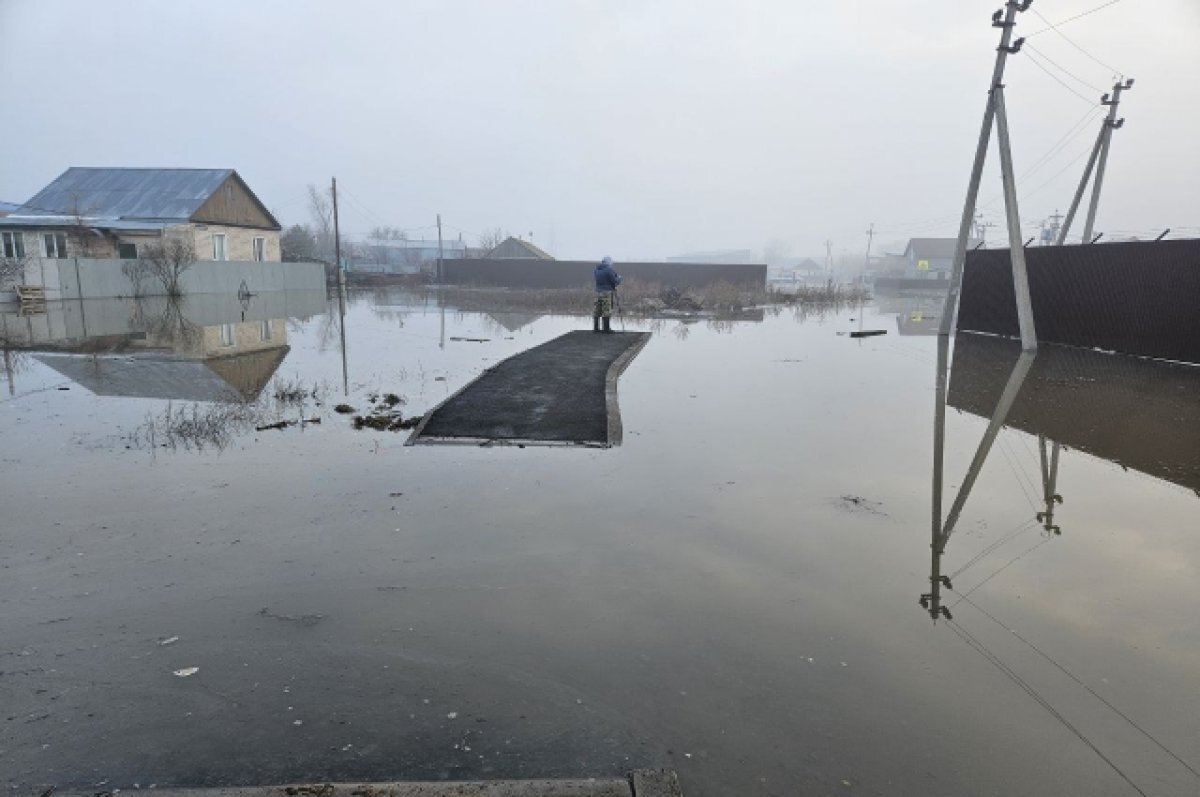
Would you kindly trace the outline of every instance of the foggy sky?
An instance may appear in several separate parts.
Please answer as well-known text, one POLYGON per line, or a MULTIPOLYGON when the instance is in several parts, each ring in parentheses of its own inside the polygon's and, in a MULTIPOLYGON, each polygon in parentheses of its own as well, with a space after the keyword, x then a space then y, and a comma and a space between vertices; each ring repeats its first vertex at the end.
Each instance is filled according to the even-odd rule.
MULTIPOLYGON (((877 224, 876 252, 914 236, 955 235, 998 37, 988 19, 1000 0, 704 2, 552 2, 395 2, 0 0, 0 200, 23 202, 71 165, 234 167, 284 224, 306 221, 305 185, 338 176, 344 229, 358 236, 379 223, 406 228, 418 238, 441 212, 449 238, 493 227, 528 236, 560 257, 656 258, 701 249, 753 248, 781 239, 797 254, 822 256, 827 237, 838 251, 862 251, 869 222, 877 224)), ((1012 57, 1006 81, 1017 174, 1034 166, 1112 84, 1112 66, 1137 81, 1120 106, 1127 123, 1115 136, 1096 229, 1112 235, 1174 228, 1200 237, 1200 1, 1124 0, 1060 28, 1104 66, 1049 29, 1028 39, 1037 51, 1012 57), (1035 58, 1084 97, 1078 97, 1034 65, 1035 58), (1100 91, 1059 72, 1047 58, 1100 91)), ((1056 208, 1065 212, 1100 122, 1095 121, 1019 184, 1025 238, 1056 208)), ((1029 35, 1054 23, 1101 5, 1105 0, 1037 0, 1018 25, 1017 35, 1029 35)), ((1002 226, 998 158, 993 147, 980 199, 987 218, 1002 226)))

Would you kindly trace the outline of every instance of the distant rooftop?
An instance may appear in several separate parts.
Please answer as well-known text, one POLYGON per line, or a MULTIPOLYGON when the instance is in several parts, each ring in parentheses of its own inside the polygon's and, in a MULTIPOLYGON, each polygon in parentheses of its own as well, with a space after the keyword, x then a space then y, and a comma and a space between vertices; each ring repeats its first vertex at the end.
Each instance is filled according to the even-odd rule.
MULTIPOLYGON (((957 238, 913 238, 909 240, 904 255, 907 256, 911 252, 920 259, 935 259, 953 258, 957 238)), ((981 239, 968 239, 967 246, 968 252, 982 243, 981 239)))
POLYGON ((493 259, 518 259, 529 258, 545 260, 554 260, 555 258, 532 243, 515 237, 510 236, 486 254, 486 258, 493 259))

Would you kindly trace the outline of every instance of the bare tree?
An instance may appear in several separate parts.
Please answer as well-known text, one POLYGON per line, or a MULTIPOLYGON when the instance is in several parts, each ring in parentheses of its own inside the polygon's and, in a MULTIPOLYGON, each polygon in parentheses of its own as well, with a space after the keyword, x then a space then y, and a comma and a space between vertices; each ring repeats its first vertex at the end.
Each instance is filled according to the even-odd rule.
POLYGON ((145 284, 147 279, 152 276, 150 263, 142 257, 123 261, 121 269, 123 274, 128 278, 132 288, 132 297, 136 299, 146 296, 145 284))
POLYGON ((143 259, 147 262, 148 272, 162 284, 165 294, 171 297, 178 297, 182 295, 180 277, 197 261, 193 240, 179 236, 172 236, 143 248, 143 259))
POLYGON ((390 260, 389 255, 389 247, 385 244, 392 239, 392 234, 393 228, 385 226, 372 228, 368 234, 368 238, 372 243, 372 252, 376 263, 383 264, 388 264, 390 260))
POLYGON ((479 237, 479 245, 480 257, 485 257, 494 249, 508 237, 501 228, 496 227, 484 231, 479 237))
POLYGON ((71 217, 71 224, 66 236, 73 242, 76 256, 91 257, 94 253, 93 244, 98 234, 93 227, 89 225, 87 218, 92 209, 82 206, 78 192, 70 194, 72 198, 71 217))
POLYGON ((329 189, 318 189, 314 184, 308 184, 309 211, 318 254, 327 263, 332 262, 334 255, 334 233, 332 203, 329 189))

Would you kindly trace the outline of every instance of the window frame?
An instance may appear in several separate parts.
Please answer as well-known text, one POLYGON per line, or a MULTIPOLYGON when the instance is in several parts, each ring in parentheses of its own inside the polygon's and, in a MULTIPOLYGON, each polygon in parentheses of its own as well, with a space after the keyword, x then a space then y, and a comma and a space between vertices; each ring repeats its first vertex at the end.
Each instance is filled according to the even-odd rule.
POLYGON ((265 262, 266 246, 266 238, 263 236, 257 236, 252 238, 252 259, 256 262, 265 262))
POLYGON ((4 231, 0 233, 0 257, 8 259, 21 259, 25 257, 24 234, 19 231, 4 231))
POLYGON ((272 323, 270 319, 265 319, 260 322, 259 334, 261 342, 269 341, 273 339, 272 323))
POLYGON ((68 259, 66 233, 60 232, 47 232, 40 235, 41 248, 43 257, 47 259, 68 259), (54 254, 51 254, 50 241, 54 242, 54 254))
POLYGON ((236 345, 236 332, 234 323, 225 323, 219 325, 219 338, 220 346, 224 348, 229 348, 236 345))
POLYGON ((117 249, 118 259, 133 259, 135 260, 139 258, 138 246, 136 242, 118 242, 117 249), (132 247, 132 257, 126 257, 122 250, 125 247, 132 247))
POLYGON ((228 262, 228 236, 224 233, 211 233, 213 261, 228 262), (220 257, 218 257, 218 239, 220 242, 220 257))

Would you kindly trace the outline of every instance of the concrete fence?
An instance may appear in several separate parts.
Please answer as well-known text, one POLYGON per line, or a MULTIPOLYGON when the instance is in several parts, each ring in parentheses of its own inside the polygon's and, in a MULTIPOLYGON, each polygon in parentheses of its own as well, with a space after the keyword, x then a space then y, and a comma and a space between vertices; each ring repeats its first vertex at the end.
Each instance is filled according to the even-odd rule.
MULTIPOLYGON (((184 295, 213 294, 236 294, 243 285, 252 293, 278 291, 319 291, 325 288, 325 269, 320 263, 293 263, 246 261, 197 261, 180 276, 180 286, 184 295)), ((29 262, 25 269, 25 284, 45 287, 48 299, 80 299, 132 297, 137 291, 124 269, 132 260, 79 258, 61 259, 38 258, 29 262)), ((142 279, 141 294, 147 296, 164 294, 163 285, 151 275, 142 279)))
MULTIPOLYGON (((485 259, 445 260, 443 266, 443 282, 450 284, 533 289, 575 288, 592 283, 596 261, 576 261, 525 259, 485 259)), ((766 287, 766 264, 725 264, 658 262, 618 262, 613 265, 622 278, 682 289, 703 287, 724 281, 736 285, 759 288, 766 287)))

